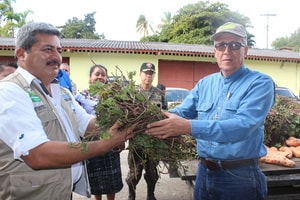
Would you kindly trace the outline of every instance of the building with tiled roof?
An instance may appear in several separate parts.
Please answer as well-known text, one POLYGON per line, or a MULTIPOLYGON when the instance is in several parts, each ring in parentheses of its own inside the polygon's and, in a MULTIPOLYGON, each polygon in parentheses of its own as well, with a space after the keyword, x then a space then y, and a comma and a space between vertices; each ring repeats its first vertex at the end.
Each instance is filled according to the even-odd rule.
MULTIPOLYGON (((138 72, 140 65, 144 62, 151 62, 156 65, 158 70, 156 82, 161 82, 168 86, 177 87, 184 87, 190 89, 203 76, 218 70, 214 57, 213 46, 202 45, 198 44, 178 44, 154 42, 122 41, 87 39, 61 39, 63 50, 63 57, 64 61, 69 63, 72 69, 71 76, 74 81, 78 83, 79 87, 82 89, 88 86, 88 71, 93 62, 102 64, 108 68, 110 72, 115 73, 115 65, 117 65, 122 69, 124 73, 134 70, 138 72)), ((258 49, 250 48, 245 61, 247 67, 269 74, 278 85, 288 87, 294 91, 298 96, 300 87, 300 71, 298 70, 300 61, 300 53, 286 50, 258 49)), ((14 38, 0 38, 0 59, 12 59, 14 50, 14 38)))

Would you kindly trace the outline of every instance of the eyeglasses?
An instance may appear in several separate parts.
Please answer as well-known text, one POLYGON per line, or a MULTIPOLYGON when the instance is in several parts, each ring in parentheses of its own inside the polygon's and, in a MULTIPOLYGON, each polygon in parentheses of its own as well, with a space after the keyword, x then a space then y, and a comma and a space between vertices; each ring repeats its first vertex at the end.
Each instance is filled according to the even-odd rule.
POLYGON ((222 43, 215 44, 215 48, 219 51, 225 51, 228 46, 231 51, 235 50, 239 50, 240 48, 246 46, 239 42, 228 42, 230 43, 220 42, 222 43))

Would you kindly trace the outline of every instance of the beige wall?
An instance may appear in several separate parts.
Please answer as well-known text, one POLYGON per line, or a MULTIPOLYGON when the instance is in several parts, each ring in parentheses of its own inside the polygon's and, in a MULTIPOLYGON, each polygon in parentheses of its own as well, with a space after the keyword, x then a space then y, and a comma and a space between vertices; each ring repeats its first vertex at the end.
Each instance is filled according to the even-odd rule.
MULTIPOLYGON (((135 80, 138 85, 140 83, 139 76, 139 69, 142 63, 148 61, 154 63, 157 67, 159 59, 170 60, 174 60, 197 61, 215 62, 215 58, 201 57, 179 57, 175 56, 153 55, 129 54, 125 54, 99 53, 90 53, 91 56, 95 63, 104 65, 109 71, 110 76, 112 72, 117 76, 115 65, 118 65, 121 69, 127 78, 127 72, 134 71, 138 72, 136 73, 135 80)), ((245 63, 248 68, 262 72, 267 74, 271 76, 277 85, 290 88, 295 94, 295 95, 299 96, 300 86, 300 67, 297 63, 285 62, 258 61, 246 60, 245 63)), ((78 84, 79 89, 83 89, 88 87, 89 68, 93 65, 87 53, 69 53, 69 55, 64 53, 64 56, 70 56, 70 64, 72 67, 71 76, 74 81, 78 84)), ((155 86, 157 82, 158 73, 154 81, 155 86)))
POLYGON ((299 96, 300 86, 300 68, 299 64, 295 63, 285 62, 286 63, 280 62, 276 62, 256 61, 245 61, 246 65, 250 68, 267 74, 271 76, 276 84, 279 86, 286 87, 290 89, 294 92, 295 95, 299 96))
MULTIPOLYGON (((151 62, 157 66, 157 71, 159 71, 158 66, 158 59, 171 60, 198 61, 213 62, 216 60, 212 57, 204 57, 182 56, 153 55, 140 54, 107 53, 89 53, 95 63, 103 65, 108 68, 109 75, 117 75, 115 65, 118 65, 121 69, 127 78, 127 72, 136 71, 137 73, 134 79, 138 85, 140 83, 139 76, 139 68, 143 62, 151 62)), ((247 67, 270 75, 278 86, 288 87, 299 97, 300 85, 300 68, 298 63, 284 62, 258 61, 246 60, 245 63, 247 67)), ((71 75, 72 80, 75 81, 80 91, 81 90, 88 88, 89 69, 93 64, 87 52, 63 52, 63 57, 70 57, 71 75)), ((14 56, 14 51, 1 50, 0 55, 7 56, 14 56)), ((157 74, 153 84, 156 86, 158 74, 157 74)))
MULTIPOLYGON (((143 62, 151 62, 157 66, 157 60, 155 56, 143 55, 134 55, 116 54, 112 54, 106 53, 108 54, 91 53, 90 55, 92 59, 96 64, 100 64, 104 66, 108 69, 108 75, 121 75, 119 71, 116 70, 116 65, 122 70, 123 74, 127 77, 128 72, 136 71, 138 73, 135 77, 136 83, 139 84, 139 68, 143 62)), ((72 55, 68 55, 64 54, 63 56, 70 56, 71 76, 72 79, 77 85, 80 90, 87 88, 89 84, 88 85, 89 73, 90 67, 94 65, 87 53, 73 53, 72 55)))
MULTIPOLYGON (((92 60, 97 64, 101 64, 107 68, 109 75, 120 75, 118 71, 116 71, 116 65, 121 69, 126 77, 128 72, 136 71, 135 80, 136 84, 140 84, 139 73, 140 67, 143 62, 150 62, 154 64, 157 68, 156 70, 158 71, 158 60, 161 59, 175 60, 179 60, 179 57, 174 56, 154 55, 135 54, 107 53, 90 53, 92 60)), ((67 52, 62 54, 65 57, 70 57, 71 75, 72 80, 76 83, 80 91, 88 87, 89 72, 90 68, 93 64, 90 58, 88 53, 69 53, 67 52)), ((181 60, 202 61, 210 61, 214 62, 214 58, 185 57, 180 57, 181 60)), ((158 73, 157 73, 153 84, 156 85, 158 80, 158 73)))

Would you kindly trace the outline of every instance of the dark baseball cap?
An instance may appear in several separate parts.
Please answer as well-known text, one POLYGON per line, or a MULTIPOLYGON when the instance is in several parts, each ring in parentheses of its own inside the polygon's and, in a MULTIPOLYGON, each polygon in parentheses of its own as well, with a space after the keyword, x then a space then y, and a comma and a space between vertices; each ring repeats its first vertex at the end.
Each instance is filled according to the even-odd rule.
POLYGON ((144 63, 141 65, 140 72, 144 72, 149 71, 155 72, 155 65, 151 63, 147 62, 148 63, 144 63))
POLYGON ((244 27, 240 24, 235 23, 231 22, 228 22, 222 25, 217 29, 215 34, 213 34, 211 38, 213 41, 217 40, 219 36, 223 33, 228 33, 233 34, 242 38, 247 38, 247 33, 244 27))

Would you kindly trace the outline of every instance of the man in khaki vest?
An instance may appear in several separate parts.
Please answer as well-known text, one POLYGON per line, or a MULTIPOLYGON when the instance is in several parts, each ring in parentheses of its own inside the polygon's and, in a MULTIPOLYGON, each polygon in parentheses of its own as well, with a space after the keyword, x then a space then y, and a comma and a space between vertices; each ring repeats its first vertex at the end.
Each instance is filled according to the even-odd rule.
POLYGON ((109 131, 112 136, 110 140, 103 140, 81 143, 79 139, 95 132, 95 118, 87 113, 75 100, 71 92, 61 87, 54 81, 62 61, 62 48, 60 42, 60 32, 52 25, 45 23, 29 23, 20 28, 16 37, 15 54, 19 68, 0 82, 0 156, 0 199, 45 200, 65 200, 70 199, 73 191, 89 197, 90 195, 84 162, 86 159, 106 153, 126 140, 132 137, 131 132, 134 127, 118 132, 118 122, 109 131))

